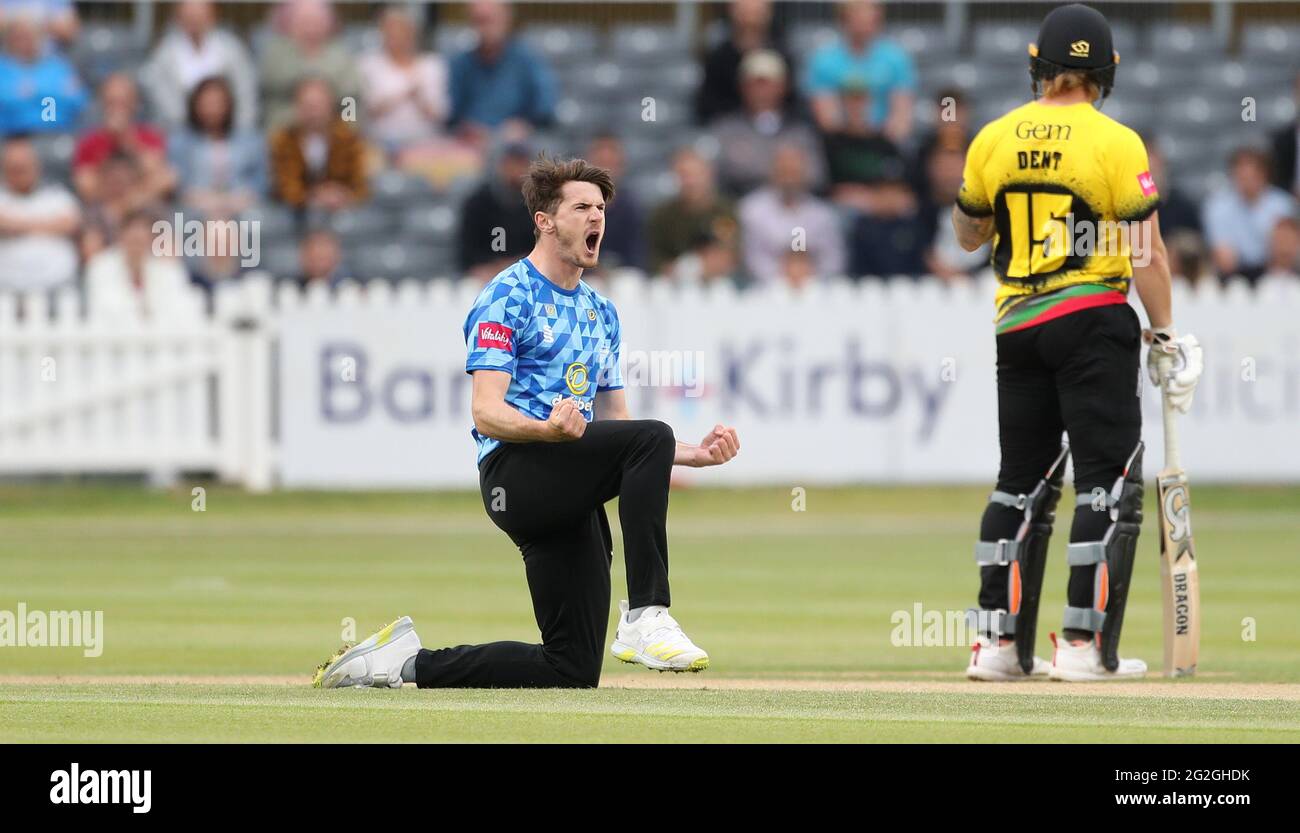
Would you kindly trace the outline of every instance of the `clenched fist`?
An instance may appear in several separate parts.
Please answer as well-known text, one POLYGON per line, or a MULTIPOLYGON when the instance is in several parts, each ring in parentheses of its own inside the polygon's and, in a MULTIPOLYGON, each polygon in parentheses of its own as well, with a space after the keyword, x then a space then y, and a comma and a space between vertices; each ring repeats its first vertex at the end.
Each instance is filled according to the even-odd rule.
POLYGON ((573 441, 582 437, 587 426, 587 422, 582 412, 573 398, 565 398, 553 407, 546 424, 549 432, 549 440, 555 442, 573 441))

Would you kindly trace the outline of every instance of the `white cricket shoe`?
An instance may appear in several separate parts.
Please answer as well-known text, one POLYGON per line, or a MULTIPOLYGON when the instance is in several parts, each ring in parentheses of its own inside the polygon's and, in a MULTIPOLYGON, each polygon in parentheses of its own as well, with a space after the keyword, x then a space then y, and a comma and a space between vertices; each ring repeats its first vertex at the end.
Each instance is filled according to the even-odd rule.
POLYGON ((1026 675, 1018 663, 1014 641, 1003 645, 985 636, 979 636, 972 646, 970 662, 966 670, 967 679, 982 681, 1011 682, 1044 677, 1048 674, 1050 665, 1040 658, 1034 656, 1031 673, 1026 675))
POLYGON ((620 660, 630 663, 639 663, 657 671, 698 672, 708 667, 709 659, 706 652, 694 645, 664 606, 648 606, 634 623, 628 621, 628 602, 624 599, 619 605, 621 614, 611 652, 620 660))
POLYGON ((1055 649, 1053 660, 1049 675, 1050 679, 1060 681, 1082 682, 1142 678, 1148 669, 1144 660, 1120 658, 1118 669, 1112 673, 1104 667, 1100 651, 1095 639, 1083 645, 1074 645, 1067 639, 1058 640, 1054 632, 1051 636, 1055 649))
POLYGON ((374 687, 400 688, 402 684, 402 670, 406 661, 421 649, 421 643, 409 616, 402 616, 354 647, 346 647, 318 667, 312 685, 319 688, 374 687))

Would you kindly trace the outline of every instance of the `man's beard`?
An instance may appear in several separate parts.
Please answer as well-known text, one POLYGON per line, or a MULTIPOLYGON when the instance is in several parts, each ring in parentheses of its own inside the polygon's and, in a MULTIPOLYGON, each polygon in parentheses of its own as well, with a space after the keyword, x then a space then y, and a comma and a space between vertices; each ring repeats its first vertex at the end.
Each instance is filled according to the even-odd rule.
POLYGON ((560 231, 557 236, 561 255, 567 259, 572 265, 585 269, 596 268, 598 260, 600 238, 596 242, 596 250, 589 254, 586 243, 587 231, 571 237, 560 231))

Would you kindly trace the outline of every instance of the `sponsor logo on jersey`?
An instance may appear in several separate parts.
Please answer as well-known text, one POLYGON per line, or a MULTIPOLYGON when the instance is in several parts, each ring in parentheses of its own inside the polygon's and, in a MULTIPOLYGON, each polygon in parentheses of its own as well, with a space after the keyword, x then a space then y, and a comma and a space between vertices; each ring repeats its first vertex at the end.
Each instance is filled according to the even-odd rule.
POLYGON ((555 304, 545 304, 545 314, 551 318, 557 317, 557 309, 555 304))
POLYGON ((554 343, 554 336, 553 329, 550 324, 542 324, 542 341, 546 344, 554 343))
POLYGON ((488 322, 480 322, 477 337, 477 348, 491 348, 512 351, 512 342, 513 332, 512 328, 500 324, 488 322))
POLYGON ((1085 58, 1089 57, 1090 51, 1090 43, 1085 40, 1079 40, 1070 44, 1070 57, 1085 58))
POLYGON ((1153 178, 1149 171, 1145 171, 1137 175, 1137 179, 1143 196, 1154 196, 1157 192, 1157 188, 1153 178))
POLYGON ((587 309, 587 316, 588 320, 593 322, 597 320, 597 315, 595 309, 587 309))
POLYGON ((565 382, 570 392, 577 396, 584 394, 589 386, 589 374, 587 366, 580 362, 573 362, 565 370, 565 382))
MULTIPOLYGON (((593 412, 594 400, 582 399, 574 399, 572 400, 579 411, 588 414, 593 412)), ((555 394, 550 401, 551 408, 553 408, 566 398, 561 394, 555 394)))

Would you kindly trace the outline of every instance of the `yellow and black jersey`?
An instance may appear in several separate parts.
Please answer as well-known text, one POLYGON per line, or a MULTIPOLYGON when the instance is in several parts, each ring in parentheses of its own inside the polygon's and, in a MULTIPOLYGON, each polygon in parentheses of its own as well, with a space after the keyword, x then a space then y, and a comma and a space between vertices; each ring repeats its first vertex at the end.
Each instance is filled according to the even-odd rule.
POLYGON ((1085 307, 1124 302, 1132 274, 1129 242, 1116 222, 1145 220, 1157 207, 1158 194, 1150 173, 1147 152, 1138 134, 1086 103, 1058 107, 1031 101, 985 126, 973 140, 966 156, 963 184, 956 201, 961 210, 972 217, 994 217, 992 264, 1000 284, 996 298, 998 332, 1022 329, 1085 307))

